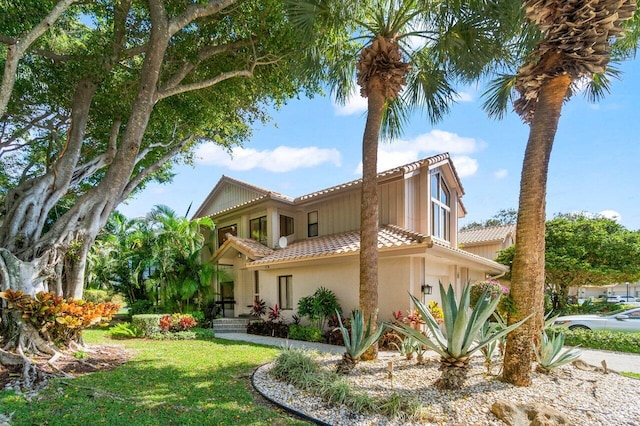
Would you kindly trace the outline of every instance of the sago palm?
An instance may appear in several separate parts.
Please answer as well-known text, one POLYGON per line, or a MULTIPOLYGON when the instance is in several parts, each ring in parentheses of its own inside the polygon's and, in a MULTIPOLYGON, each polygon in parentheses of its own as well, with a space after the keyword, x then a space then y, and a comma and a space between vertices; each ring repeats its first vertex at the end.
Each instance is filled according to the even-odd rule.
POLYGON ((470 307, 470 293, 471 285, 467 284, 464 288, 459 301, 456 301, 455 293, 451 284, 445 292, 444 286, 440 282, 445 333, 442 332, 438 323, 429 310, 419 299, 411 295, 413 302, 425 321, 431 336, 426 335, 418 330, 404 324, 400 326, 392 324, 385 325, 411 338, 442 356, 440 369, 442 374, 436 385, 448 389, 460 389, 466 380, 470 366, 471 354, 485 347, 520 326, 524 320, 506 327, 483 334, 481 332, 484 325, 493 314, 501 297, 491 297, 486 291, 471 310, 470 307))
MULTIPOLYGON (((400 135, 404 125, 413 111, 417 109, 425 110, 432 124, 439 121, 449 110, 456 98, 455 82, 475 79, 497 58, 504 60, 507 56, 502 34, 515 31, 512 19, 518 12, 511 2, 488 1, 450 2, 429 2, 417 0, 356 1, 352 0, 295 0, 290 2, 292 20, 309 29, 309 34, 317 36, 316 53, 327 66, 322 71, 338 101, 343 103, 353 94, 356 82, 360 89, 360 94, 367 99, 367 115, 362 144, 362 173, 360 239, 360 281, 359 306, 365 316, 371 316, 375 325, 378 302, 378 222, 377 157, 380 135, 390 140, 400 135)), ((366 358, 375 358, 375 348, 366 358)))
MULTIPOLYGON (((509 317, 508 323, 514 323, 529 315, 534 317, 522 327, 507 336, 504 370, 505 381, 526 387, 531 384, 531 367, 534 357, 530 342, 543 330, 543 314, 545 227, 545 204, 548 168, 552 148, 563 103, 571 96, 578 83, 591 78, 591 95, 598 96, 608 89, 606 73, 611 54, 611 44, 624 34, 624 22, 632 18, 636 10, 636 0, 598 0, 576 1, 554 0, 524 0, 523 5, 528 20, 542 32, 537 43, 514 76, 503 76, 494 87, 493 94, 486 104, 491 114, 501 115, 513 88, 518 94, 513 107, 523 120, 531 125, 523 163, 516 233, 517 244, 511 272, 512 278, 511 294, 517 312, 509 317)), ((625 49, 635 49, 637 39, 625 49)), ((637 29, 637 18, 633 22, 637 29)))

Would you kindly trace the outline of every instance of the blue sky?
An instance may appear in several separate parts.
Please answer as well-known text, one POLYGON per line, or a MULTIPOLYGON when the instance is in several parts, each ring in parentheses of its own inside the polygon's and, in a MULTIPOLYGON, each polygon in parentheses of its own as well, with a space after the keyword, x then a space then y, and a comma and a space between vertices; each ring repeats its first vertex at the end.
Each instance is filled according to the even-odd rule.
MULTIPOLYGON (((215 146, 206 143, 198 148, 196 167, 180 167, 173 183, 164 185, 152 184, 134 199, 119 207, 120 211, 129 217, 143 216, 155 205, 164 203, 182 215, 193 202, 192 215, 223 174, 228 176, 294 197, 359 178, 361 163, 361 141, 364 128, 366 100, 357 97, 345 107, 336 106, 327 96, 291 101, 281 109, 272 113, 273 122, 256 128, 250 141, 234 151, 233 158, 215 146)), ((609 212, 618 216, 621 224, 632 230, 640 230, 640 203, 638 186, 640 182, 640 138, 637 126, 640 119, 640 61, 621 63, 622 80, 613 82, 611 94, 597 104, 589 103, 582 94, 577 94, 564 106, 551 157, 547 193, 547 214, 583 211, 593 213, 609 212)), ((512 111, 501 121, 489 119, 481 108, 483 86, 462 88, 460 100, 440 123, 432 126, 423 114, 414 116, 402 139, 380 145, 379 169, 383 170, 443 152, 450 152, 466 193, 463 200, 468 212, 461 224, 488 219, 501 209, 517 208, 520 173, 529 129, 512 111)))

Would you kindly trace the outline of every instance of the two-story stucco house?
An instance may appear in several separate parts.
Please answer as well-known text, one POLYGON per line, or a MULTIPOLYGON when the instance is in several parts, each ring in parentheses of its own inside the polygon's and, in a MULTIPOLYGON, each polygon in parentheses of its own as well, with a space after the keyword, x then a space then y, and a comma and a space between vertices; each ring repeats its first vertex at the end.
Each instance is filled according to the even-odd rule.
MULTIPOLYGON (((194 217, 209 216, 216 222, 216 230, 209 236, 215 248, 209 260, 227 272, 228 281, 215 283, 224 301, 224 316, 231 317, 248 313, 255 299, 263 299, 269 307, 277 304, 289 315, 295 313, 298 300, 313 293, 321 285, 335 292, 346 314, 358 306, 359 282, 359 229, 361 180, 356 180, 295 198, 286 196, 223 176, 195 213, 194 217)), ((445 153, 379 173, 379 311, 381 320, 389 319, 392 311, 411 309, 409 293, 426 300, 440 300, 438 282, 453 283, 459 290, 464 283, 504 274, 506 267, 486 258, 457 248, 457 220, 466 214, 462 200, 463 188, 449 155, 445 153)))

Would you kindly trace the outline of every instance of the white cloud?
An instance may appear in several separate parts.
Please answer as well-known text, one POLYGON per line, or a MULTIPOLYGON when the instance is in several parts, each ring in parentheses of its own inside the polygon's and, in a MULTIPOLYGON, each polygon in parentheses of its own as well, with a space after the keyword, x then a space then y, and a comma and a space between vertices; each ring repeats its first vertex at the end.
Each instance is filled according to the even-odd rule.
MULTIPOLYGON (((484 147, 483 143, 471 138, 462 137, 454 133, 435 129, 429 132, 418 136, 410 140, 400 140, 379 145, 378 160, 378 171, 383 171, 418 160, 427 156, 446 152, 450 153, 458 174, 462 177, 473 175, 478 170, 478 161, 469 155, 484 147)), ((353 173, 362 174, 362 163, 361 162, 353 173)))
POLYGON ((356 90, 350 95, 346 101, 345 105, 338 105, 335 100, 331 101, 333 106, 335 115, 342 116, 352 115, 357 114, 361 114, 367 110, 367 99, 361 96, 358 90, 356 90))
POLYGON ((451 159, 460 178, 474 175, 478 169, 478 162, 476 159, 466 156, 455 156, 451 159))
POLYGON ((473 93, 461 91, 463 92, 458 92, 455 97, 456 102, 472 102, 474 101, 474 97, 473 93))
POLYGON ((495 179, 503 179, 507 177, 508 175, 508 170, 504 169, 501 169, 494 172, 493 175, 495 179))
POLYGON ((598 214, 608 219, 610 219, 614 221, 619 222, 621 221, 621 215, 617 211, 611 210, 605 210, 598 213, 598 214))
POLYGON ((212 143, 207 143, 198 147, 196 151, 196 163, 204 165, 212 165, 226 167, 232 170, 239 170, 244 171, 259 168, 272 172, 286 172, 296 169, 313 167, 325 163, 331 163, 337 166, 341 166, 341 153, 335 149, 326 149, 315 147, 294 147, 280 146, 272 150, 259 150, 241 147, 234 148, 231 154, 221 147, 212 143))

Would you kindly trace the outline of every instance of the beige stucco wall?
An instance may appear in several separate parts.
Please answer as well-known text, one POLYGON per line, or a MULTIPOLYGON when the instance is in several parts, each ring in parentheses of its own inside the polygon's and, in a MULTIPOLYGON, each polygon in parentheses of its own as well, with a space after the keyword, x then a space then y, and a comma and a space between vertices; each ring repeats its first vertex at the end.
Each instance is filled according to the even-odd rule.
MULTIPOLYGON (((278 269, 259 270, 260 295, 268 307, 272 307, 278 302, 278 277, 284 275, 292 275, 293 309, 284 311, 285 318, 289 320, 296 311, 297 303, 300 298, 313 294, 318 287, 323 286, 333 291, 336 294, 346 316, 358 306, 359 292, 359 274, 358 257, 354 256, 346 262, 278 269)), ((379 262, 379 321, 386 321, 391 319, 392 312, 402 311, 404 315, 412 307, 409 292, 425 303, 435 299, 440 304, 438 281, 442 281, 447 286, 452 268, 447 265, 427 264, 423 271, 421 257, 406 257, 394 258, 380 257, 379 262), (432 285, 433 295, 421 295, 421 283, 432 285)), ((249 312, 246 306, 251 303, 253 296, 253 271, 242 275, 246 281, 236 286, 236 299, 239 303, 237 314, 249 312)))

